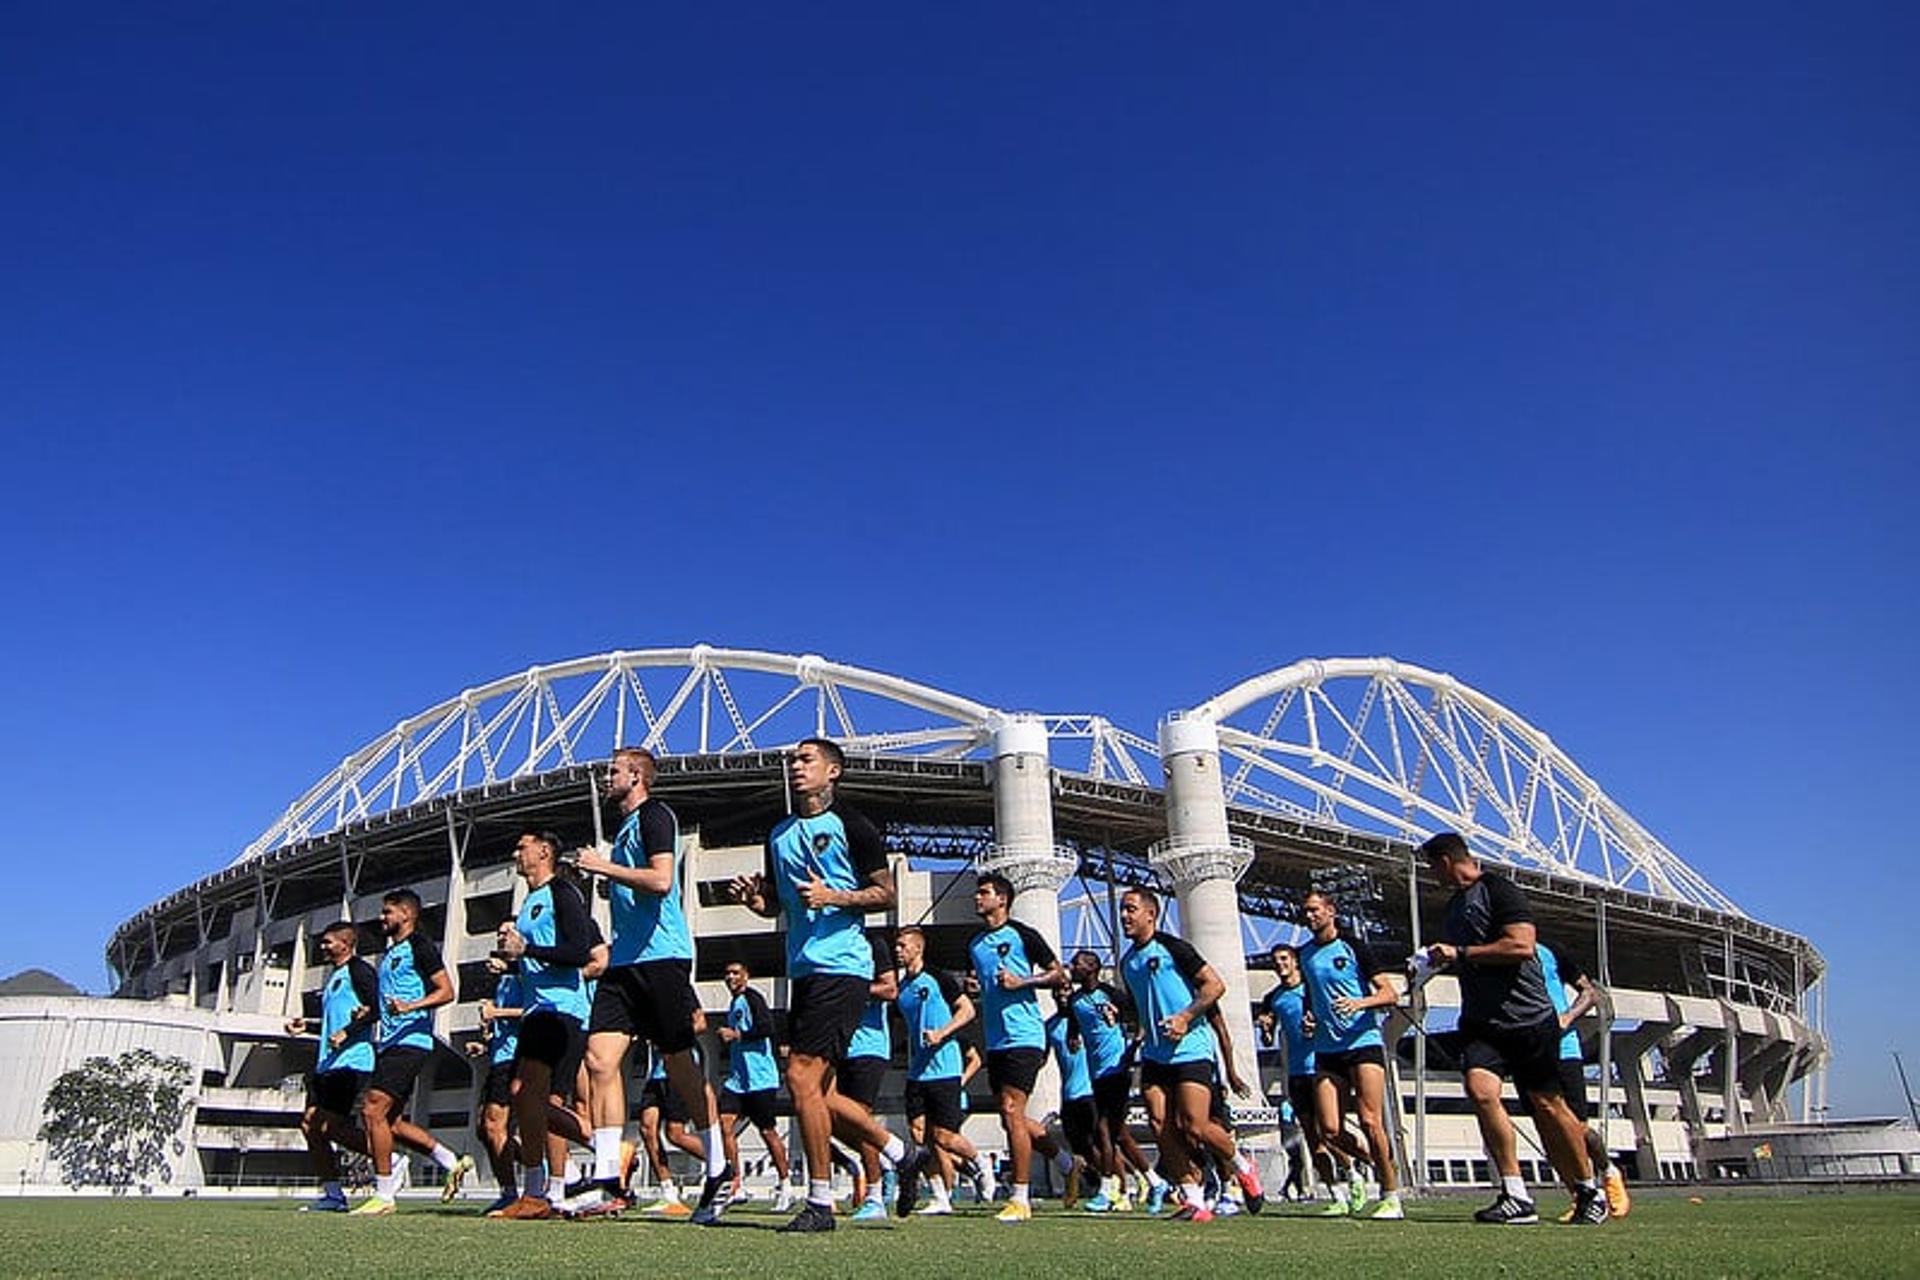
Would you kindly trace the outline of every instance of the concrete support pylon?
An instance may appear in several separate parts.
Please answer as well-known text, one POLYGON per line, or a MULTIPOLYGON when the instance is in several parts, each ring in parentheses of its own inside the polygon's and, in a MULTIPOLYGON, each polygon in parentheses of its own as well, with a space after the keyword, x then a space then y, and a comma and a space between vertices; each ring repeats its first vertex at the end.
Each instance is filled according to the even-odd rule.
POLYGON ((1220 1006, 1232 1037, 1236 1070, 1247 1081, 1259 1080, 1236 882, 1252 863, 1252 843, 1229 833, 1216 725, 1207 719, 1175 716, 1162 723, 1159 736, 1164 774, 1168 837, 1152 847, 1149 857, 1154 869, 1174 888, 1180 911, 1180 933, 1205 958, 1227 987, 1220 1006))

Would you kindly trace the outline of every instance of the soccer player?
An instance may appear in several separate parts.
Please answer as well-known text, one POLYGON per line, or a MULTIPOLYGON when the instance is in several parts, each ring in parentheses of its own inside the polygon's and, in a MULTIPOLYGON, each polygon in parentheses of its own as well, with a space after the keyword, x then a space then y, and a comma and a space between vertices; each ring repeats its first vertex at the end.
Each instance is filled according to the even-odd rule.
POLYGON ((1552 1164, 1575 1191, 1574 1224, 1599 1225, 1609 1218, 1608 1203, 1593 1178, 1580 1123, 1563 1097, 1557 1057, 1562 1030, 1538 957, 1536 930, 1526 896, 1505 877, 1485 870, 1459 834, 1444 831, 1419 846, 1438 881, 1454 891, 1446 911, 1441 941, 1426 949, 1432 964, 1457 973, 1461 995, 1460 1034, 1466 1091, 1473 1105, 1488 1155, 1502 1182, 1497 1200, 1475 1214, 1476 1221, 1502 1226, 1537 1223, 1537 1210, 1520 1176, 1514 1131, 1501 1098, 1502 1078, 1508 1074, 1529 1106, 1552 1164))
MULTIPOLYGON (((1387 1075, 1384 1042, 1374 1010, 1393 1007, 1399 996, 1363 942, 1340 931, 1336 903, 1328 894, 1310 891, 1303 903, 1303 919, 1312 936, 1297 952, 1312 1023, 1311 1042, 1316 1080, 1316 1124, 1327 1144, 1373 1166, 1382 1194, 1379 1203, 1367 1211, 1365 1184, 1356 1171, 1351 1179, 1345 1212, 1375 1220, 1404 1220, 1396 1162, 1385 1124, 1387 1075), (1350 1103, 1366 1141, 1363 1148, 1344 1130, 1341 1115, 1350 1103)), ((1338 1215, 1342 1210, 1337 1198, 1326 1212, 1338 1215)))
POLYGON ((1064 973, 1049 945, 1037 931, 1009 917, 1015 891, 1005 876, 989 872, 978 877, 974 905, 982 926, 968 944, 981 995, 981 1010, 989 1079, 1008 1140, 1011 1169, 1010 1200, 995 1220, 1011 1224, 1030 1220, 1030 1166, 1036 1139, 1044 1140, 1044 1132, 1026 1116, 1027 1102, 1047 1053, 1044 1021, 1038 1009, 1037 988, 1057 986, 1064 973))
MULTIPOLYGON (((1272 947, 1270 957, 1279 981, 1267 995, 1257 1019, 1266 1041, 1282 1045, 1286 1075, 1286 1097, 1312 1166, 1331 1201, 1328 1212, 1337 1215, 1352 1211, 1347 1197, 1350 1172, 1343 1155, 1330 1147, 1319 1127, 1315 1059, 1311 1036, 1306 1030, 1308 1005, 1297 948, 1284 943, 1272 947)), ((1307 1161, 1301 1161, 1298 1169, 1292 1170, 1304 1199, 1307 1191, 1307 1161)))
POLYGON ((390 943, 377 969, 379 991, 380 1041, 372 1078, 363 1097, 361 1117, 375 1171, 375 1192, 351 1212, 364 1216, 392 1215, 400 1177, 392 1166, 395 1140, 431 1157, 444 1174, 443 1199, 451 1200, 474 1165, 470 1156, 458 1156, 402 1115, 418 1075, 432 1055, 434 1044, 431 1010, 454 1000, 452 980, 436 946, 417 930, 422 903, 411 889, 399 889, 383 896, 380 924, 390 943))
MULTIPOLYGON (((643 1210, 647 1213, 670 1217, 688 1217, 694 1209, 682 1201, 674 1184, 662 1140, 690 1155, 705 1168, 707 1148, 687 1130, 688 1113, 677 1092, 669 1083, 665 1058, 657 1050, 652 1053, 649 1073, 642 1086, 639 1103, 641 1144, 651 1166, 659 1198, 643 1210)), ((700 1056, 696 1045, 696 1063, 700 1056)))
POLYGON ((864 934, 864 915, 893 906, 895 888, 879 833, 868 820, 837 800, 836 788, 846 763, 839 745, 819 737, 801 741, 787 756, 787 779, 795 810, 776 824, 766 840, 764 871, 733 881, 734 898, 763 917, 786 916, 787 971, 791 986, 788 1082, 803 1143, 809 1178, 807 1203, 782 1231, 819 1232, 834 1230, 829 1146, 835 1131, 847 1142, 876 1144, 896 1167, 902 1201, 911 1204, 927 1154, 883 1130, 869 1113, 838 1093, 834 1075, 866 1010, 874 975, 872 950, 864 934))
POLYGON ((1132 1204, 1125 1191, 1125 1171, 1129 1164, 1141 1180, 1141 1196, 1154 1213, 1165 1197, 1166 1185, 1132 1137, 1127 1123, 1132 1099, 1132 1050, 1124 1024, 1133 1018, 1131 998, 1125 991, 1100 982, 1101 960, 1093 951, 1082 949, 1073 955, 1069 969, 1075 985, 1070 1007, 1089 1057, 1098 1122, 1095 1137, 1102 1183, 1099 1193, 1084 1206, 1088 1212, 1131 1212, 1132 1204))
MULTIPOLYGON (((865 1013, 850 1042, 847 1054, 837 1073, 836 1086, 840 1094, 872 1114, 891 1059, 892 1050, 888 1010, 899 989, 893 956, 883 936, 876 932, 868 935, 875 969, 865 1013)), ((864 1192, 850 1219, 856 1222, 883 1221, 889 1216, 884 1197, 881 1152, 870 1143, 860 1144, 861 1173, 856 1181, 864 1192)))
POLYGON ((774 1024, 771 1010, 758 990, 750 986, 750 971, 742 961, 732 961, 722 973, 731 998, 726 1020, 717 1030, 718 1038, 730 1048, 729 1070, 724 1088, 719 1096, 719 1137, 724 1145, 725 1165, 734 1171, 741 1167, 736 1135, 743 1116, 753 1125, 767 1147, 777 1175, 776 1214, 791 1207, 789 1187, 790 1169, 787 1151, 778 1130, 776 1105, 780 1078, 773 1045, 774 1024))
POLYGON ((707 1226, 719 1219, 736 1176, 725 1164, 713 1093, 692 1053, 699 1005, 692 981, 692 942, 682 903, 678 822, 673 810, 649 791, 657 771, 653 755, 642 748, 624 747, 615 752, 608 769, 607 798, 623 817, 608 857, 583 849, 576 862, 582 872, 609 881, 613 929, 609 969, 599 980, 590 1019, 585 1061, 591 1084, 593 1175, 603 1197, 588 1212, 615 1212, 626 1201, 621 1192, 622 1137, 627 1111, 623 1074, 628 1051, 636 1038, 646 1038, 664 1058, 668 1077, 692 1124, 706 1135, 705 1180, 692 1221, 707 1226))
MULTIPOLYGON (((366 1137, 352 1126, 357 1101, 376 1063, 373 1039, 378 1001, 377 977, 372 966, 355 954, 357 937, 353 924, 343 921, 328 926, 318 937, 318 947, 330 967, 320 989, 319 1045, 315 1068, 308 1082, 308 1095, 300 1127, 322 1187, 322 1195, 302 1211, 349 1212, 334 1148, 336 1143, 364 1153, 366 1137)), ((288 1035, 304 1035, 310 1030, 307 1018, 294 1017, 285 1024, 288 1035)))
MULTIPOLYGON (((1600 1003, 1603 993, 1569 953, 1553 942, 1539 942, 1537 958, 1562 1031, 1558 1060, 1563 1096, 1583 1128, 1584 1146, 1605 1194, 1611 1217, 1624 1217, 1630 1211, 1631 1200, 1621 1171, 1613 1164, 1601 1133, 1589 1121, 1584 1057, 1576 1025, 1580 1017, 1600 1003)), ((1570 1207, 1560 1221, 1571 1222, 1573 1211, 1570 1207)))
POLYGON ((596 932, 584 898, 570 881, 557 876, 560 841, 550 833, 527 831, 517 839, 514 851, 516 870, 527 882, 528 892, 515 919, 499 926, 497 950, 502 959, 520 961, 524 1007, 515 1062, 514 1105, 519 1126, 522 1194, 517 1201, 487 1216, 510 1219, 542 1219, 554 1216, 553 1187, 565 1179, 568 1137, 590 1142, 589 1135, 559 1128, 573 1117, 569 1107, 584 1055, 589 1004, 585 969, 592 963, 596 932))
POLYGON ((476 1112, 476 1133, 487 1152, 498 1189, 498 1198, 487 1207, 487 1212, 502 1209, 517 1199, 517 1148, 511 1133, 512 1085, 520 1019, 524 1012, 518 975, 503 960, 489 958, 488 968, 498 975, 494 996, 481 1002, 479 1011, 484 1039, 468 1043, 469 1055, 487 1058, 488 1066, 476 1112))
POLYGON ((906 1113, 910 1121, 922 1123, 922 1139, 933 1152, 936 1168, 930 1180, 930 1203, 919 1212, 930 1217, 952 1214, 953 1160, 976 1161, 979 1153, 961 1131, 964 1118, 962 1099, 964 1064, 957 1034, 975 1018, 975 1006, 952 975, 925 965, 925 935, 916 925, 899 929, 894 946, 900 972, 896 1002, 904 1027, 907 1056, 906 1113))
POLYGON ((1225 984, 1201 955, 1182 939, 1159 930, 1159 898, 1153 891, 1137 886, 1124 893, 1120 910, 1122 930, 1130 943, 1119 968, 1138 1012, 1143 1035, 1141 1088, 1171 1180, 1181 1184, 1186 1205, 1176 1216, 1201 1223, 1214 1217, 1204 1197, 1191 1153, 1205 1146, 1233 1173, 1251 1212, 1259 1212, 1265 1197, 1253 1163, 1236 1149, 1232 1137, 1211 1116, 1217 1038, 1204 1017, 1225 992, 1225 984))
MULTIPOLYGON (((1059 985, 1054 988, 1056 1011, 1045 1023, 1044 1030, 1059 1073, 1061 1090, 1060 1121, 1070 1154, 1088 1168, 1095 1168, 1096 1153, 1093 1137, 1098 1122, 1088 1052, 1070 1011, 1072 980, 1063 971, 1059 985)), ((1080 1162, 1070 1166, 1063 1195, 1063 1207, 1072 1207, 1079 1200, 1080 1162)))

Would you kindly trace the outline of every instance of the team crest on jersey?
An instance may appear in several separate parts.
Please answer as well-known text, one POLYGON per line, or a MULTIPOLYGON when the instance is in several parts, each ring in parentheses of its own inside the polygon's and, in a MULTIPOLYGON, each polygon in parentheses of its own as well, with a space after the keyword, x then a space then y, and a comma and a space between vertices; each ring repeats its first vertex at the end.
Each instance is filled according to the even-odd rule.
POLYGON ((1157 956, 1148 958, 1146 965, 1149 972, 1157 973, 1161 966, 1161 959, 1157 956))
POLYGON ((824 853, 831 846, 832 838, 829 833, 822 832, 812 836, 812 847, 815 853, 824 853))
POLYGON ((1337 970, 1344 970, 1347 966, 1347 958, 1343 956, 1335 956, 1332 961, 1333 967, 1337 970))
POLYGON ((537 903, 530 908, 530 920, 537 920, 541 915, 545 905, 537 903))
POLYGON ((998 956, 1004 958, 1010 954, 1010 943, 1006 942, 998 943, 995 949, 998 956))

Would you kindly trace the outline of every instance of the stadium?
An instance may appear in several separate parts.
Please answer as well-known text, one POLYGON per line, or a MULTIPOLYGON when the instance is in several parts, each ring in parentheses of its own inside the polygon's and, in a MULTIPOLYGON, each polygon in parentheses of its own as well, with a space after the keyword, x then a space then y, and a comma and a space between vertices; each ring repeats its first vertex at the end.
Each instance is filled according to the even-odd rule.
MULTIPOLYGON (((474 688, 396 724, 330 768, 237 857, 123 922, 106 946, 118 1003, 140 1001, 195 1030, 202 1084, 175 1182, 191 1186, 307 1178, 296 1117, 314 1046, 281 1034, 285 1017, 313 1010, 322 970, 310 940, 319 927, 343 917, 360 925, 364 952, 377 951, 380 894, 404 885, 423 895, 426 928, 457 974, 458 1001, 436 1012, 443 1049, 422 1079, 411 1113, 457 1150, 468 1150, 475 1082, 457 1046, 476 1032, 486 956, 521 889, 508 855, 519 830, 548 827, 581 846, 606 840, 598 773, 616 745, 646 745, 662 759, 656 791, 678 811, 702 1003, 724 1008, 721 967, 743 957, 776 1010, 786 1003, 779 934, 715 890, 759 862, 761 837, 784 809, 782 747, 810 733, 835 737, 849 753, 844 795, 882 827, 901 891, 884 924, 926 924, 934 964, 960 968, 972 920, 969 872, 998 867, 1021 888, 1015 914, 1064 945, 1114 956, 1116 892, 1130 884, 1159 884, 1176 900, 1172 922, 1221 972, 1242 1075, 1259 1055, 1250 1010, 1271 984, 1266 947, 1295 936, 1300 897, 1313 886, 1335 892, 1347 922, 1394 964, 1435 932, 1447 897, 1412 856, 1426 834, 1456 829, 1530 894, 1541 928, 1607 985, 1611 1004, 1583 1021, 1590 1101, 1628 1177, 1641 1182, 1753 1176, 1742 1154, 1702 1163, 1703 1150, 1746 1151, 1737 1140, 1823 1109, 1823 959, 1810 941, 1749 917, 1618 804, 1541 730, 1487 695, 1443 674, 1387 658, 1306 660, 1274 669, 1166 717, 1150 738, 1092 711, 1006 711, 924 684, 815 657, 703 647, 613 652, 527 670, 474 688)), ((1457 1074, 1429 1057, 1426 1035, 1453 1025, 1458 991, 1442 977, 1391 1017, 1393 1126, 1416 1186, 1486 1185, 1488 1172, 1457 1074)), ((1235 1111, 1246 1140, 1257 1147, 1274 1127, 1275 1111, 1258 1098, 1235 1111)), ((1528 1176, 1552 1176, 1523 1120, 1528 1176)), ((974 1138, 998 1147, 998 1125, 976 1117, 974 1138)), ((898 1062, 881 1107, 900 1105, 898 1062)), ((10 1145, 23 1183, 32 1158, 10 1145)))

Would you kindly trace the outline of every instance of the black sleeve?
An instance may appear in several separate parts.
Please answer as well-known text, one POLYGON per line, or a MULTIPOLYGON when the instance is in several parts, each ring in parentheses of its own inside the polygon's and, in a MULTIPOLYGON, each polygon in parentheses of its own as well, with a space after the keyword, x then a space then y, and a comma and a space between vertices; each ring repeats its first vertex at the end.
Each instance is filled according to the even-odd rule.
POLYGON ((1490 874, 1483 878, 1487 886, 1490 938, 1497 937, 1507 925, 1535 922, 1526 896, 1512 882, 1501 876, 1490 874))
POLYGON ((1374 976, 1382 970, 1371 947, 1362 939, 1356 935, 1347 935, 1345 939, 1354 956, 1363 984, 1370 986, 1374 976))
POLYGON ((773 1030, 773 1021, 770 1008, 759 991, 749 987, 744 993, 750 1019, 749 1026, 740 1033, 741 1042, 765 1040, 771 1037, 773 1030))
POLYGON ((643 855, 648 861, 661 854, 673 854, 676 850, 677 837, 676 822, 670 809, 663 802, 651 801, 641 808, 639 826, 643 855))
POLYGON ((777 909, 779 905, 779 899, 776 889, 776 867, 777 861, 774 849, 774 838, 770 832, 764 843, 762 875, 765 882, 764 890, 770 905, 777 909))
POLYGON ((374 967, 362 958, 354 957, 349 963, 350 978, 356 997, 361 1005, 368 1010, 377 1010, 379 1006, 378 975, 374 967))
POLYGON ((1553 956, 1557 967, 1560 980, 1565 986, 1576 987, 1588 976, 1575 958, 1557 943, 1547 942, 1543 944, 1553 956))
POLYGON ((850 859, 863 885, 874 873, 888 870, 886 848, 878 830, 868 819, 856 811, 840 807, 836 804, 834 811, 839 815, 846 834, 850 859))
POLYGON ((1176 969, 1197 992, 1200 971, 1207 966, 1206 960, 1185 940, 1167 933, 1158 933, 1157 937, 1173 959, 1176 969))
POLYGON ((1010 920, 1009 923, 1020 937, 1030 965, 1035 969, 1047 969, 1058 963, 1057 958, 1045 938, 1031 927, 1019 921, 1010 920))
POLYGON ((413 954, 413 964, 416 972, 426 981, 445 970, 445 965, 438 947, 430 940, 417 932, 409 938, 413 954))
POLYGON ((541 963, 576 968, 585 966, 591 959, 592 920, 584 901, 571 883, 557 879, 552 882, 551 900, 554 912, 555 942, 550 945, 527 944, 526 955, 541 963))
POLYGON ((876 980, 886 971, 899 969, 891 950, 882 935, 870 932, 868 936, 876 980))
POLYGON ((594 919, 589 911, 586 922, 589 933, 589 950, 604 945, 606 940, 598 922, 594 919))
POLYGON ((926 971, 932 976, 948 1006, 950 1011, 955 1009, 960 999, 964 998, 965 993, 959 981, 947 970, 931 968, 926 971))

